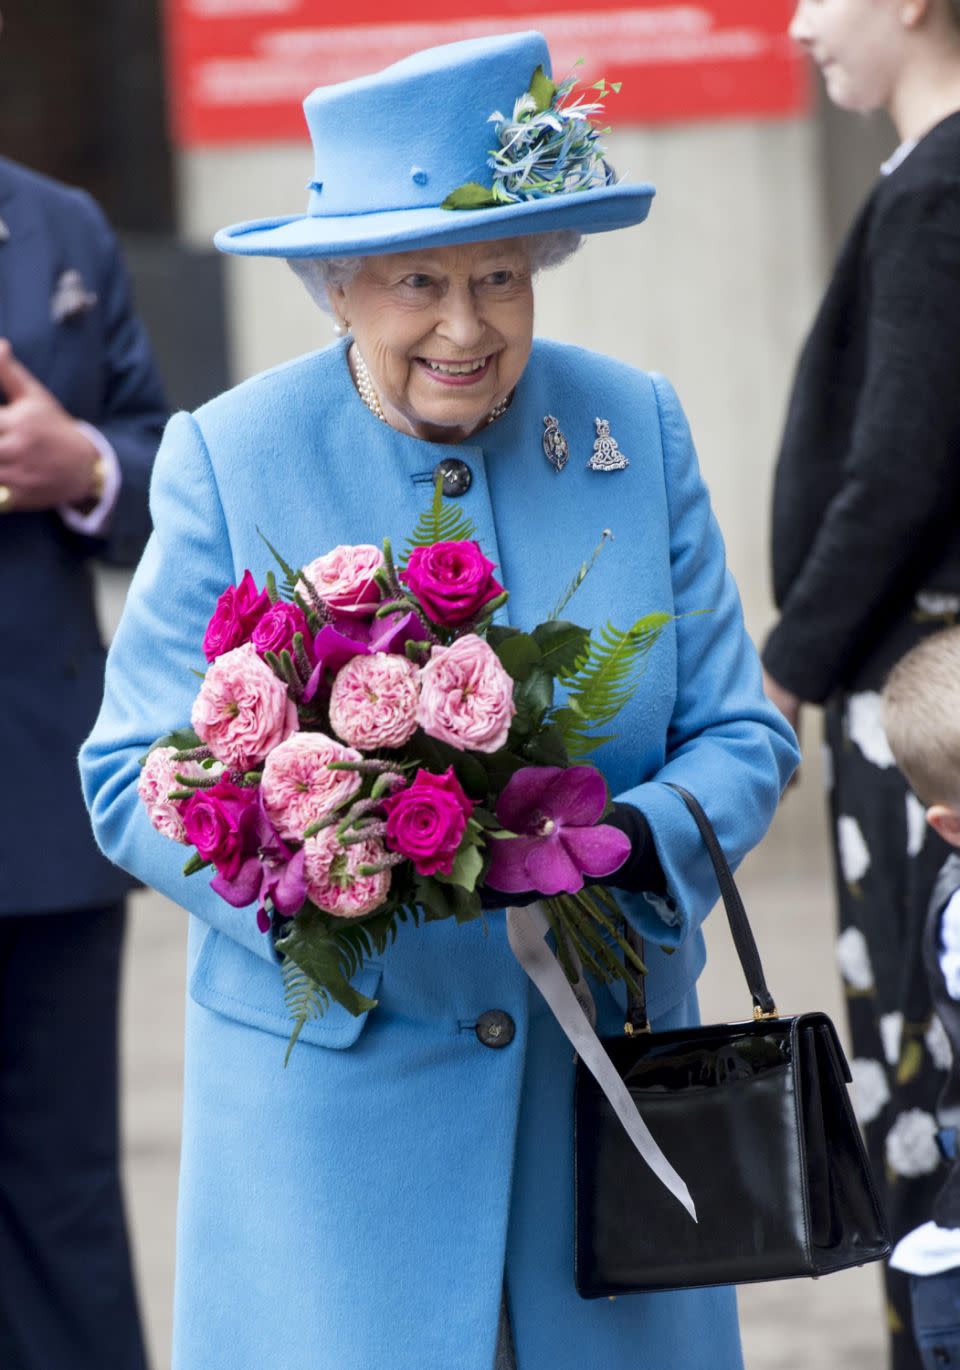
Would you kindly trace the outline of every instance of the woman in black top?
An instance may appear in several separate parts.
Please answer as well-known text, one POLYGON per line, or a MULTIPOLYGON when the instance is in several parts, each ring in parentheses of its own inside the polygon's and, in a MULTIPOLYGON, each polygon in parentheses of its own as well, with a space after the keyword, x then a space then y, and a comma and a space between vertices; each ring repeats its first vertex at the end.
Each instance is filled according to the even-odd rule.
MULTIPOLYGON (((800 0, 790 30, 821 67, 831 100, 849 110, 887 109, 903 139, 848 236, 798 366, 776 473, 773 515, 773 576, 780 617, 763 651, 768 693, 795 727, 803 701, 824 704, 832 774, 831 799, 841 931, 837 955, 847 990, 861 1116, 896 1238, 929 1216, 938 1182, 933 1113, 944 1060, 920 962, 921 933, 929 895, 947 849, 923 824, 923 812, 895 767, 879 719, 879 693, 889 668, 921 635, 960 618, 960 0, 800 0)), ((920 1367, 911 1336, 906 1278, 891 1271, 888 1283, 894 1368, 920 1367)))

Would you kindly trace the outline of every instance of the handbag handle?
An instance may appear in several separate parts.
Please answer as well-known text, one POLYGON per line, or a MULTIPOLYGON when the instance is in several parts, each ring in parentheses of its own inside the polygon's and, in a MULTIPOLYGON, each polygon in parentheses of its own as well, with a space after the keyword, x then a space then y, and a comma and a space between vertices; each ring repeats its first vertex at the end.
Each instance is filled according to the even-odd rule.
MULTIPOLYGON (((690 792, 678 785, 668 782, 668 786, 680 796, 696 823, 713 865, 734 943, 753 1002, 755 1019, 777 1017, 776 1007, 766 983, 759 953, 743 902, 712 824, 698 801, 690 792)), ((644 980, 642 976, 638 980, 639 992, 628 991, 628 1014, 626 1028, 628 1033, 649 1031, 644 980)), ((642 960, 643 954, 643 940, 627 923, 626 938, 642 960)))

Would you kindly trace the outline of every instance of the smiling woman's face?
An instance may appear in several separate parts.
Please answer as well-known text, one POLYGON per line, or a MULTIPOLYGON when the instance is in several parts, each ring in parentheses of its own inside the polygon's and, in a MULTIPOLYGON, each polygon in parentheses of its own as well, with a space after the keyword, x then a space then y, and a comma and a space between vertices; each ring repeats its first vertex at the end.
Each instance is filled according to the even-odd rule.
POLYGON ((336 313, 349 328, 372 378, 388 423, 399 430, 435 442, 461 442, 480 427, 495 406, 511 394, 529 358, 533 331, 533 289, 527 247, 522 238, 444 247, 365 258, 355 276, 329 291, 336 313))

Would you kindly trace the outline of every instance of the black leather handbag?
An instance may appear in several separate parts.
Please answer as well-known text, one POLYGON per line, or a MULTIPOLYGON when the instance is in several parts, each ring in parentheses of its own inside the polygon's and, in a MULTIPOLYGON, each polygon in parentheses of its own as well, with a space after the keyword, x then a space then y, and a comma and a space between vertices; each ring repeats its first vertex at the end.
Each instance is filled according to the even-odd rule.
POLYGON ((578 1061, 575 1086, 575 1283, 581 1297, 595 1298, 636 1292, 814 1276, 884 1258, 890 1248, 886 1226, 846 1088, 852 1078, 832 1022, 821 1012, 779 1017, 767 986, 746 912, 713 829, 695 797, 673 785, 694 816, 713 862, 735 945, 753 999, 754 1019, 745 1022, 650 1033, 644 999, 631 998, 625 1035, 603 1043, 656 1140, 689 1187, 699 1216, 696 1223, 646 1166, 588 1070, 578 1061))

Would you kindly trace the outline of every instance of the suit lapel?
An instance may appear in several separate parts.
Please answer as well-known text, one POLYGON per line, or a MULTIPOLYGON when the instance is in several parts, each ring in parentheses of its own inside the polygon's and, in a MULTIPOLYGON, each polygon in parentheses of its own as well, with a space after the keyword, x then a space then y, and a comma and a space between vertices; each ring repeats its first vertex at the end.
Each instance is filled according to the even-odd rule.
POLYGON ((9 339, 19 360, 37 375, 48 375, 56 330, 50 324, 50 301, 59 270, 53 243, 46 223, 29 193, 2 175, 0 179, 0 215, 10 235, 0 246, 0 335, 9 339))

